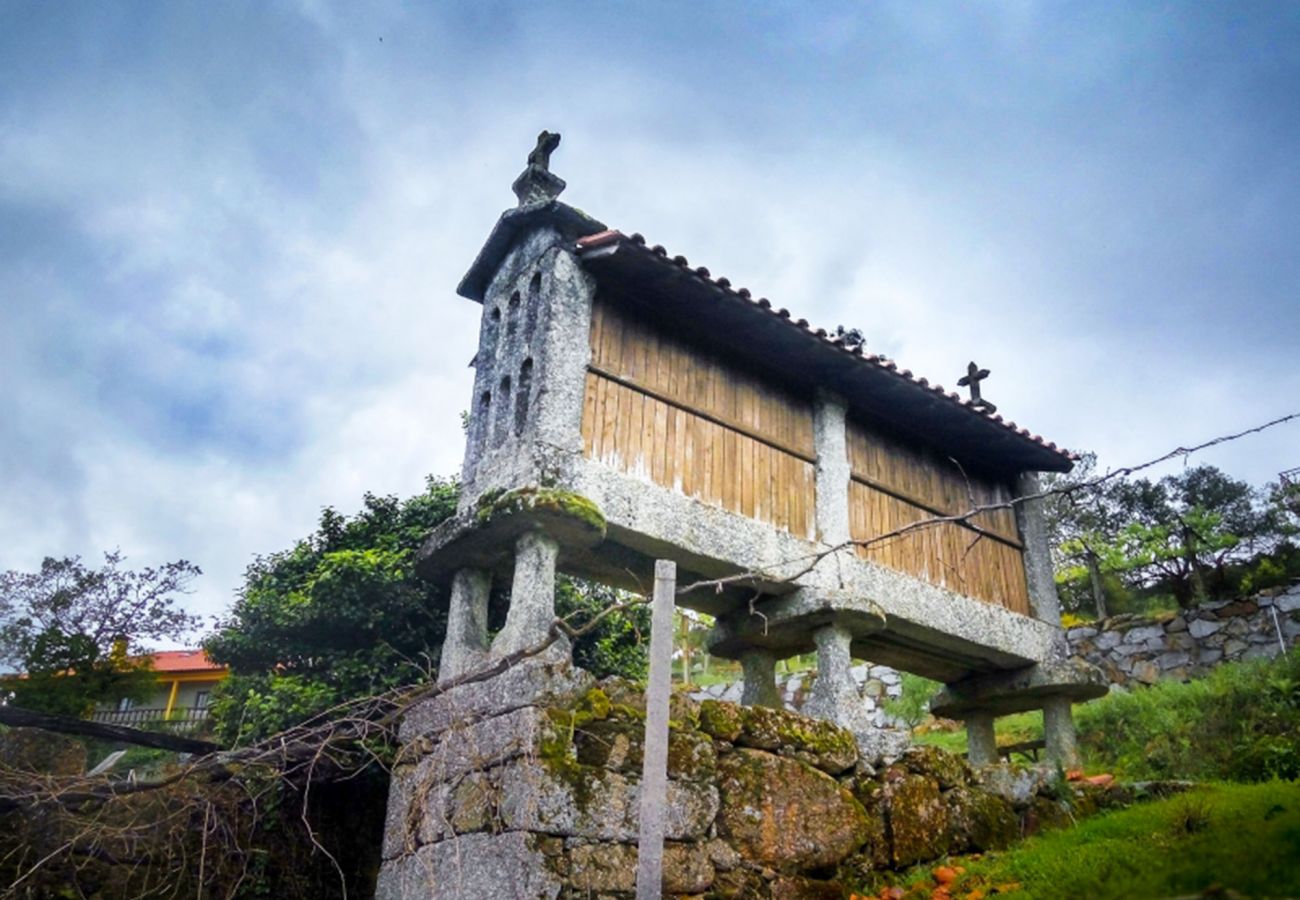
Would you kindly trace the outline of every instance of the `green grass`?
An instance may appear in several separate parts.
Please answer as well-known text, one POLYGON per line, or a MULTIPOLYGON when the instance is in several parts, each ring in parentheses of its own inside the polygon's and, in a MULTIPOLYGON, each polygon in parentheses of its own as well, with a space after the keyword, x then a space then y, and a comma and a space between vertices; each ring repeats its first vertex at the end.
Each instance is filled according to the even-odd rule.
MULTIPOLYGON (((1083 820, 1077 827, 1032 838, 1008 852, 950 861, 966 868, 951 894, 959 899, 976 890, 1008 900, 1071 898, 1157 898, 1196 894, 1216 884, 1254 898, 1300 896, 1300 783, 1275 781, 1251 785, 1208 784, 1188 793, 1083 820)), ((911 872, 905 883, 916 889, 907 896, 926 896, 933 882, 928 868, 911 872)))

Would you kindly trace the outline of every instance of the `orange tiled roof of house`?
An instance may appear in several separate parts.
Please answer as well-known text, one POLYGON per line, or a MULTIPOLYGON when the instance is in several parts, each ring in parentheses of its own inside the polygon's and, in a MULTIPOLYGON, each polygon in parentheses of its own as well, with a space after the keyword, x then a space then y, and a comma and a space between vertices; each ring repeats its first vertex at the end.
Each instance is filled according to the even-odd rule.
POLYGON ((222 670, 226 667, 212 661, 202 649, 189 649, 187 650, 159 651, 152 654, 153 670, 157 673, 169 673, 214 670, 222 670))

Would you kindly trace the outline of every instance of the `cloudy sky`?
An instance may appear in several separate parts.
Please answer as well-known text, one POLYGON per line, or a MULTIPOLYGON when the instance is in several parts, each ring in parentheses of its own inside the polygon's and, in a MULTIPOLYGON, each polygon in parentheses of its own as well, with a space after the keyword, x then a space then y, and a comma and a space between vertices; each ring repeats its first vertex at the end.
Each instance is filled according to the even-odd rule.
MULTIPOLYGON (((454 474, 462 457, 458 412, 467 406, 478 307, 453 291, 498 214, 515 201, 508 188, 542 127, 564 134, 552 168, 570 183, 564 199, 625 232, 636 231, 823 326, 860 326, 871 349, 950 387, 971 357, 994 371, 985 393, 1020 424, 1115 467, 1300 409, 1300 6, 1284 3, 504 3, 1 3, 0 26, 0 569, 36 567, 43 556, 121 549, 137 566, 188 557, 206 570, 190 604, 207 615, 226 608, 252 555, 284 548, 312 530, 322 505, 354 511, 364 491, 412 495, 428 473, 454 474)), ((1300 422, 1204 455, 1236 476, 1261 484, 1300 462, 1300 422)))

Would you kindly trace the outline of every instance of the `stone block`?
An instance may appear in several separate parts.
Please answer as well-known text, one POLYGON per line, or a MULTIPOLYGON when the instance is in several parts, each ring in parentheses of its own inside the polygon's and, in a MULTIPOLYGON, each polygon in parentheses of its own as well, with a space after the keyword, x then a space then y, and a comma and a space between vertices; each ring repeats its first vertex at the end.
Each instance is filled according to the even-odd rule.
POLYGON ((1105 631, 1098 635, 1094 642, 1096 649, 1100 651, 1105 651, 1115 648, 1121 641, 1121 636, 1118 632, 1112 631, 1105 631))
POLYGON ((1069 629, 1066 633, 1067 640, 1072 643, 1089 638, 1095 637, 1099 633, 1097 628, 1085 626, 1081 626, 1069 629))
POLYGON ((1219 631, 1223 626, 1221 622, 1204 619, 1195 619, 1190 622, 1188 628, 1192 636, 1197 639, 1202 639, 1219 631))
POLYGON ((1300 586, 1293 586, 1284 594, 1275 599, 1275 605, 1279 612, 1292 612, 1300 609, 1300 586))
POLYGON ((907 749, 897 760, 897 764, 909 772, 933 778, 942 791, 968 784, 974 776, 970 766, 960 757, 931 746, 918 746, 907 749))
POLYGON ((939 858, 949 852, 948 810, 939 793, 938 783, 931 777, 907 774, 896 777, 896 767, 886 772, 884 792, 891 840, 891 859, 894 866, 903 867, 923 861, 939 858))
MULTIPOLYGON (((498 779, 500 794, 498 816, 506 828, 607 841, 634 841, 639 833, 639 785, 619 773, 566 761, 519 760, 503 768, 498 779)), ((672 840, 698 840, 706 834, 718 811, 719 797, 715 786, 669 781, 667 798, 666 837, 672 840)))
POLYGON ((1222 648, 1223 656, 1228 660, 1235 660, 1245 651, 1248 645, 1243 641, 1235 639, 1230 639, 1223 644, 1222 648))
POLYGON ((748 860, 786 873, 834 866, 862 846, 871 834, 864 808, 849 792, 826 774, 802 762, 753 749, 740 749, 722 756, 718 765, 721 804, 718 814, 718 832, 748 860))
MULTIPOLYGON (((739 720, 740 730, 732 739, 738 746, 777 751, 798 758, 830 774, 838 774, 853 766, 859 758, 859 748, 853 734, 831 722, 811 718, 783 710, 755 706, 734 708, 733 712, 739 720)), ((714 736, 726 739, 721 732, 731 733, 731 729, 706 724, 703 709, 700 726, 714 736)), ((708 715, 715 719, 722 713, 716 707, 708 715)))
POLYGON ((413 854, 385 862, 380 870, 375 893, 376 900, 461 900, 471 897, 511 897, 520 900, 554 900, 559 894, 564 882, 554 870, 554 858, 547 853, 547 842, 538 836, 519 833, 506 833, 501 835, 471 834, 425 846, 413 854))
POLYGON ((534 707, 524 707, 500 716, 448 729, 442 732, 442 738, 418 765, 417 782, 446 782, 460 775, 473 771, 481 771, 513 758, 532 753, 544 741, 554 737, 555 727, 545 712, 534 707))
POLYGON ((590 674, 563 660, 533 658, 522 661, 499 675, 484 681, 461 685, 417 704, 407 713, 399 729, 399 739, 403 744, 423 735, 436 736, 451 726, 505 713, 527 706, 562 704, 584 694, 595 682, 590 674))
POLYGON ((1136 627, 1128 631, 1123 638, 1123 643, 1131 645, 1140 645, 1151 640, 1161 640, 1164 636, 1164 629, 1159 626, 1145 626, 1141 627, 1136 627))
POLYGON ((1197 661, 1200 666, 1208 666, 1216 664, 1223 658, 1224 654, 1221 649, 1206 648, 1202 650, 1198 655, 1197 661))
POLYGON ((1187 620, 1183 615, 1179 614, 1169 621, 1165 626, 1165 631, 1170 634, 1186 632, 1188 627, 1187 620))
POLYGON ((1133 678, 1146 684, 1154 684, 1159 678, 1159 669, 1155 663, 1148 660, 1136 662, 1133 668, 1133 678))
MULTIPOLYGON (((571 889, 584 893, 631 892, 636 888, 638 851, 635 845, 614 843, 576 845, 568 851, 568 882, 571 889)), ((715 871, 706 848, 700 845, 666 843, 664 847, 662 878, 663 894, 697 894, 706 890, 714 883, 715 871)))
POLYGON ((959 787, 942 796, 948 810, 949 853, 981 852, 1007 849, 1019 836, 1019 821, 1009 801, 998 794, 970 787, 959 787))
POLYGON ((1185 666, 1189 664, 1191 660, 1189 655, 1184 652, 1170 652, 1161 655, 1155 661, 1156 665, 1162 670, 1167 671, 1181 666, 1185 666))

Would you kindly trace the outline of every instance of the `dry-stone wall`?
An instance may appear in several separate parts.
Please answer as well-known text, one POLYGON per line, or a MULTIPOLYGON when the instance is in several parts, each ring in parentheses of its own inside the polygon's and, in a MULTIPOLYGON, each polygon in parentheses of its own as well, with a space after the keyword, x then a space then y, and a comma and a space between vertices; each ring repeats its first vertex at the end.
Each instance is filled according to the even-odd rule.
MULTIPOLYGON (((482 684, 461 686, 410 713, 401 734, 406 750, 395 768, 378 895, 383 900, 502 896, 556 898, 624 898, 634 892, 639 788, 644 730, 644 698, 639 687, 616 678, 599 682, 563 663, 533 661, 482 684)), ((961 759, 931 748, 911 748, 889 765, 865 766, 851 733, 829 723, 781 710, 691 698, 680 691, 672 697, 664 887, 668 897, 839 898, 879 870, 899 868, 952 853, 1004 847, 1025 831, 1069 822, 1069 814, 1039 773, 1002 767, 977 775, 961 759)))
MULTIPOLYGON (((879 728, 906 726, 896 721, 884 711, 886 701, 900 697, 902 693, 901 677, 898 671, 887 666, 862 664, 851 667, 850 673, 872 724, 879 728)), ((809 671, 777 676, 777 687, 785 709, 801 713, 805 702, 812 696, 812 685, 816 678, 816 671, 809 671)), ((733 681, 698 687, 690 695, 697 700, 713 699, 739 703, 743 692, 743 681, 733 681)))
POLYGON ((1090 625, 1069 629, 1066 634, 1071 654, 1098 666, 1115 684, 1126 685, 1134 683, 1150 684, 1162 679, 1185 679, 1201 676, 1220 663, 1273 657, 1300 642, 1300 584, 1289 588, 1244 599, 1204 604, 1193 610, 1154 617, 1118 616, 1090 625))

